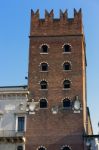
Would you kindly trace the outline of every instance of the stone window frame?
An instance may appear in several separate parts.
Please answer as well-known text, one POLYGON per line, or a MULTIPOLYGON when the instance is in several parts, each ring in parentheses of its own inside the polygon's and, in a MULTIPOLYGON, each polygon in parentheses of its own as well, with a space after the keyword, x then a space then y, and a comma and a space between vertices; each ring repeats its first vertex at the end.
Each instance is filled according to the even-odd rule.
POLYGON ((40 52, 40 54, 48 54, 49 52, 49 50, 50 46, 46 43, 44 43, 39 46, 40 52), (43 52, 42 50, 42 46, 43 46, 46 45, 48 49, 48 51, 47 52, 43 52))
POLYGON ((39 64, 40 72, 48 72, 49 66, 48 62, 46 61, 44 61, 39 64), (45 71, 42 70, 42 66, 40 66, 44 63, 47 64, 47 70, 45 71))
POLYGON ((65 43, 62 45, 63 53, 64 54, 70 54, 72 51, 72 45, 69 43, 65 43), (66 52, 65 50, 64 52, 64 47, 65 45, 69 45, 71 48, 71 50, 66 52))
POLYGON ((48 149, 46 147, 41 145, 41 146, 38 147, 37 150, 41 149, 39 148, 44 148, 46 150, 48 149))
POLYGON ((22 113, 18 113, 14 115, 16 115, 16 132, 18 133, 22 133, 26 132, 26 118, 27 120, 26 114, 22 113), (24 131, 20 132, 22 131, 18 131, 18 117, 24 117, 24 131))
POLYGON ((72 70, 72 65, 71 61, 65 61, 62 63, 63 71, 67 72, 72 70), (66 63, 69 63, 70 65, 70 69, 69 70, 65 70, 64 67, 65 62, 66 63))
POLYGON ((66 147, 70 149, 68 150, 72 150, 72 148, 68 145, 63 145, 61 148, 61 150, 62 150, 66 147))
POLYGON ((43 97, 39 99, 39 108, 42 109, 47 109, 48 107, 48 102, 47 98, 43 97), (46 100, 47 104, 47 107, 43 108, 44 107, 40 107, 40 103, 42 99, 46 100))

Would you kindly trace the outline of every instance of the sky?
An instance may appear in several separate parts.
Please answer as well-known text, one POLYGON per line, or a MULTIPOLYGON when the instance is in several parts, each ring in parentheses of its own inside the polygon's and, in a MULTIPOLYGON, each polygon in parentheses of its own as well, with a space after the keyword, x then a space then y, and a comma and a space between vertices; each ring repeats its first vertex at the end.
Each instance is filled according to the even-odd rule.
POLYGON ((35 12, 38 8, 40 11, 40 17, 44 19, 44 11, 46 8, 49 12, 52 9, 54 9, 55 18, 59 18, 59 11, 61 8, 64 12, 67 8, 68 10, 69 17, 73 17, 73 10, 75 7, 78 11, 80 7, 81 9, 82 7, 83 18, 83 22, 86 44, 87 68, 87 97, 88 105, 90 109, 90 114, 91 116, 94 133, 95 134, 99 133, 99 129, 97 125, 99 120, 99 102, 98 98, 99 90, 99 40, 99 0, 8 0, 0 0, 0 86, 17 85, 27 85, 27 81, 24 77, 28 75, 28 64, 29 42, 29 38, 28 38, 30 30, 30 12, 32 8, 35 12))

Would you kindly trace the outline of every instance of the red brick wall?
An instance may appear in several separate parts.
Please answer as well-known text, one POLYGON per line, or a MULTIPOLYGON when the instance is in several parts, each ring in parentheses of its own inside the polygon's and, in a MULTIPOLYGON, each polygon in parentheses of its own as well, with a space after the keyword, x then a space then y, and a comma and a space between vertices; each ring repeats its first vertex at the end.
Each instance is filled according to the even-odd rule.
POLYGON ((83 114, 83 110, 79 113, 74 113, 72 109, 66 110, 59 110, 58 114, 54 115, 52 114, 51 109, 54 105, 60 105, 65 97, 69 97, 73 103, 76 95, 78 95, 81 103, 82 107, 85 107, 83 101, 85 100, 83 94, 84 90, 84 86, 83 79, 85 66, 83 66, 84 58, 83 52, 84 50, 82 45, 83 41, 82 26, 82 17, 81 12, 74 12, 74 19, 64 19, 64 14, 66 18, 67 13, 62 13, 60 19, 56 20, 52 18, 53 14, 52 10, 49 16, 46 11, 46 16, 45 20, 39 19, 39 12, 37 11, 36 13, 32 12, 31 20, 30 43, 29 64, 28 85, 30 93, 32 93, 32 97, 35 101, 39 101, 41 98, 45 97, 48 101, 48 106, 45 110, 41 109, 38 110, 35 115, 28 115, 27 119, 26 146, 26 150, 35 150, 38 146, 43 145, 49 150, 55 150, 59 149, 64 145, 68 145, 74 150, 79 150, 77 149, 84 150, 84 145, 82 136, 84 132, 83 114), (66 43, 71 43, 72 49, 70 53, 64 55, 62 47, 66 43), (40 54, 40 45, 47 43, 49 46, 48 54, 40 54), (39 66, 41 62, 47 62, 49 66, 48 72, 40 72, 40 66, 39 66), (40 90, 40 81, 44 79, 48 82, 48 90, 44 91, 40 90), (68 90, 63 90, 63 83, 64 79, 70 79, 71 83, 71 88, 68 90), (64 71, 62 64, 66 61, 70 61, 72 68, 70 71, 64 71))

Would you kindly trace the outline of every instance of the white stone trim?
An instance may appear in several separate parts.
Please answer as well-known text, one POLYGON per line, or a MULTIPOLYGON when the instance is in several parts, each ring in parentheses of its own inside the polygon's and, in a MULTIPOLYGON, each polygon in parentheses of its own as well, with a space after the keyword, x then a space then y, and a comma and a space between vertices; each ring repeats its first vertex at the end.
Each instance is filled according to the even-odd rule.
POLYGON ((71 150, 73 149, 68 145, 63 145, 61 148, 61 150, 63 150, 63 148, 67 147, 71 150))
POLYGON ((44 146, 42 145, 38 147, 37 150, 39 150, 39 148, 44 148, 46 150, 48 149, 44 146))
POLYGON ((43 43, 39 46, 40 50, 44 44, 45 45, 49 48, 48 49, 50 48, 49 44, 45 43, 43 43))
POLYGON ((22 132, 26 132, 26 124, 27 116, 24 114, 19 114, 21 113, 17 114, 16 115, 16 122, 15 120, 16 124, 15 127, 15 131, 18 132, 18 117, 24 117, 25 120, 24 125, 24 131, 22 132))
POLYGON ((61 101, 62 103, 64 99, 69 99, 72 103, 72 101, 70 97, 65 97, 61 99, 61 101))
POLYGON ((42 62, 41 61, 39 65, 40 67, 42 63, 45 63, 49 66, 48 62, 46 61, 42 61, 42 62))
POLYGON ((63 84, 65 80, 69 80, 72 85, 72 82, 70 78, 66 78, 63 80, 63 84))
POLYGON ((63 49, 65 45, 69 45, 71 48, 72 49, 71 43, 65 43, 62 45, 62 49, 63 49))
POLYGON ((42 81, 43 81, 47 82, 47 89, 43 89, 39 88, 42 90, 48 90, 48 82, 46 79, 41 79, 43 80, 40 80, 38 84, 40 85, 42 81))

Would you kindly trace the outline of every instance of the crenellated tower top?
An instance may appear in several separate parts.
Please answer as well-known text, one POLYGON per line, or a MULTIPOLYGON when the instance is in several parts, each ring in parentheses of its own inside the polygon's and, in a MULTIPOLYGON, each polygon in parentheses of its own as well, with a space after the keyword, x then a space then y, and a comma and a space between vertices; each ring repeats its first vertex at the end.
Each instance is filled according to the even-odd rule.
POLYGON ((64 13, 61 9, 60 12, 60 17, 58 18, 54 18, 54 15, 53 8, 49 13, 46 9, 45 12, 45 18, 40 18, 39 9, 35 12, 32 10, 31 11, 31 23, 30 36, 49 36, 66 35, 70 35, 81 34, 83 33, 82 26, 82 13, 81 8, 78 12, 75 8, 74 11, 74 16, 73 18, 69 18, 68 15, 67 9, 64 13))

